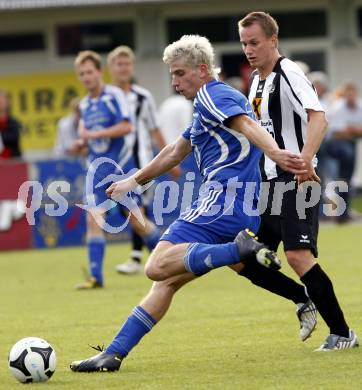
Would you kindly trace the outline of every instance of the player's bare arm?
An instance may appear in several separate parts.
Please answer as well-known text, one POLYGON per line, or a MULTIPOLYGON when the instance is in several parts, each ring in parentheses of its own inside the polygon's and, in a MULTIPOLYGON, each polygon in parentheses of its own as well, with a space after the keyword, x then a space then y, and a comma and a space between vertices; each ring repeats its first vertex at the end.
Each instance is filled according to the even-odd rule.
POLYGON ((190 141, 181 136, 175 141, 175 143, 168 145, 148 164, 131 177, 114 183, 106 190, 107 196, 114 198, 120 197, 123 194, 133 190, 139 185, 141 185, 167 172, 171 169, 176 166, 190 153, 192 149, 190 141))
MULTIPOLYGON (((162 134, 159 128, 157 127, 151 130, 150 131, 151 136, 154 144, 158 149, 160 152, 166 145, 166 143, 162 134)), ((174 166, 169 172, 172 177, 176 179, 181 176, 181 168, 178 166, 174 166)))
POLYGON ((233 117, 228 125, 233 129, 245 135, 248 140, 258 147, 269 157, 279 165, 284 170, 296 174, 306 174, 305 163, 301 156, 299 156, 289 151, 280 149, 273 137, 263 128, 256 123, 256 122, 246 115, 239 115, 234 117, 233 117))
POLYGON ((317 153, 324 138, 326 130, 328 124, 324 112, 320 111, 308 110, 308 117, 307 134, 306 141, 302 150, 301 155, 306 165, 307 172, 303 174, 296 175, 296 179, 299 185, 306 181, 315 181, 320 182, 320 179, 316 173, 313 165, 312 160, 316 153, 317 153))
POLYGON ((91 139, 108 138, 115 138, 124 136, 128 134, 133 131, 133 126, 128 120, 124 120, 114 125, 104 129, 90 131, 83 126, 80 127, 80 135, 83 139, 87 140, 91 139))

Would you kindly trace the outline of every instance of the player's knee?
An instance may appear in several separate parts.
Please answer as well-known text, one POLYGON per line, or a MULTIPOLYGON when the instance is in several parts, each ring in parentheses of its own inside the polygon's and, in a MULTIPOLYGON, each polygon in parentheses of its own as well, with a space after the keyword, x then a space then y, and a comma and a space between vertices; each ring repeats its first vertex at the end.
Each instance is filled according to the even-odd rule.
POLYGON ((157 266, 152 265, 150 266, 145 267, 145 271, 144 271, 146 275, 150 280, 158 282, 167 279, 167 275, 163 274, 157 266))
POLYGON ((299 276, 301 276, 312 267, 315 262, 315 260, 312 254, 309 250, 305 250, 301 249, 303 250, 296 250, 286 251, 286 255, 288 263, 299 276))
POLYGON ((148 278, 154 281, 162 281, 167 280, 168 276, 165 271, 164 262, 162 261, 162 257, 156 257, 146 264, 144 272, 148 278))
POLYGON ((92 215, 91 213, 87 213, 87 230, 88 234, 93 235, 98 235, 102 233, 102 228, 100 225, 100 218, 103 218, 99 215, 92 215), (99 219, 99 221, 96 220, 99 219))

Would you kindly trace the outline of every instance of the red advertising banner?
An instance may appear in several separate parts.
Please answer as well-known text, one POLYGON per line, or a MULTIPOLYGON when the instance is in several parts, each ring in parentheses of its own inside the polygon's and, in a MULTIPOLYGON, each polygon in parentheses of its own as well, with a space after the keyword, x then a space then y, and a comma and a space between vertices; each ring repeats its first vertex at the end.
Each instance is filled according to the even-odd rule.
POLYGON ((18 191, 21 184, 28 180, 28 171, 27 164, 23 162, 14 162, 5 160, 0 162, 0 250, 17 249, 31 248, 32 244, 32 232, 25 215, 26 199, 17 201, 18 191))

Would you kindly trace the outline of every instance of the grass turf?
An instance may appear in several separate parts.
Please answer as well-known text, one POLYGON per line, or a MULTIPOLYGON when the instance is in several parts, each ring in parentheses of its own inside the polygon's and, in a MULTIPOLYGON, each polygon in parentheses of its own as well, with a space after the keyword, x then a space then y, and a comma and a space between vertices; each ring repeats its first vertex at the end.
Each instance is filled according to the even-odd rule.
MULTIPOLYGON (((56 349, 58 360, 57 371, 46 384, 32 384, 31 388, 72 390, 85 389, 254 389, 362 389, 361 349, 329 353, 314 353, 313 349, 321 344, 328 332, 321 318, 312 338, 302 344, 298 337, 298 325, 293 304, 258 288, 226 269, 221 269, 191 283, 178 293, 168 314, 126 359, 119 373, 80 374, 71 372, 68 367, 72 360, 89 357, 95 353, 88 345, 107 344, 132 309, 147 291, 151 284, 144 276, 125 277, 114 273, 114 265, 127 257, 129 246, 114 244, 107 247, 106 278, 106 289, 90 291, 75 291, 72 286, 81 280, 81 268, 85 261, 85 248, 77 248, 0 253, 1 296, 0 327, 0 389, 13 390, 21 387, 7 370, 7 354, 12 345, 21 337, 36 336, 47 339, 56 349)), ((335 289, 348 320, 357 333, 362 336, 361 315, 362 267, 359 243, 361 238, 362 226, 330 226, 320 229, 320 262, 334 281, 335 289)), ((284 260, 284 272, 292 274, 284 260)))

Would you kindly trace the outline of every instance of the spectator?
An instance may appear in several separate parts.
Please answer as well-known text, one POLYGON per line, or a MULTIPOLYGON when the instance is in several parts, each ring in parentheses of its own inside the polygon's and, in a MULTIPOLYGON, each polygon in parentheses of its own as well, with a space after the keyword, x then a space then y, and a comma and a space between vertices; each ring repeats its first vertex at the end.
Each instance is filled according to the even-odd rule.
POLYGON ((8 94, 4 90, 0 90, 0 158, 5 159, 21 157, 21 153, 19 143, 20 134, 21 130, 21 125, 19 121, 12 117, 10 113, 11 109, 8 94))
MULTIPOLYGON (((328 136, 323 141, 317 154, 318 158, 318 173, 321 179, 323 190, 323 196, 324 202, 321 202, 320 209, 320 217, 325 218, 323 211, 323 203, 332 203, 336 207, 334 200, 335 194, 333 193, 325 193, 326 185, 329 181, 333 180, 337 177, 338 167, 334 159, 329 156, 327 152, 327 142, 328 136)), ((328 78, 326 74, 319 71, 311 72, 306 76, 313 85, 316 91, 321 104, 326 113, 328 119, 328 111, 332 105, 333 98, 328 91, 328 78)))
MULTIPOLYGON (((121 89, 125 95, 135 122, 135 131, 129 134, 125 137, 125 141, 128 146, 128 151, 124 159, 126 171, 129 167, 141 169, 154 158, 153 150, 153 145, 162 150, 165 145, 165 141, 158 127, 156 107, 152 93, 134 82, 135 55, 131 48, 127 46, 119 46, 110 52, 107 58, 108 66, 113 84, 121 89)), ((142 249, 144 245, 141 236, 132 228, 132 250, 127 261, 116 266, 117 272, 128 275, 139 274, 142 270, 141 262, 143 254, 142 249)), ((152 190, 142 194, 142 201, 143 211, 147 214, 147 206, 151 203, 152 197, 152 190)), ((173 170, 173 175, 176 179, 180 174, 180 170, 176 166, 173 170)))
POLYGON ((346 204, 346 208, 343 214, 338 217, 338 222, 347 222, 350 218, 350 209, 351 179, 353 175, 355 167, 356 151, 356 138, 362 135, 362 102, 358 97, 358 91, 356 85, 352 83, 348 83, 344 86, 342 98, 337 101, 330 110, 330 123, 329 136, 326 145, 326 152, 328 157, 334 159, 338 166, 338 174, 333 178, 345 181, 348 185, 348 191, 340 194, 346 204))
POLYGON ((294 61, 302 71, 304 74, 308 74, 310 72, 310 68, 308 64, 303 61, 297 60, 295 61, 294 61))
POLYGON ((54 155, 58 158, 76 156, 84 152, 85 148, 84 143, 78 136, 78 127, 80 119, 80 110, 79 108, 80 98, 73 98, 70 102, 69 107, 71 111, 69 114, 60 119, 57 125, 57 135, 56 142, 54 148, 54 155))
POLYGON ((167 144, 173 143, 185 130, 189 125, 192 118, 193 107, 191 102, 187 100, 182 96, 178 94, 173 94, 164 100, 159 109, 159 119, 160 129, 163 136, 167 144))
POLYGON ((314 71, 316 72, 311 72, 307 75, 309 80, 313 85, 317 93, 319 100, 322 105, 324 109, 328 109, 329 106, 331 102, 330 97, 328 93, 328 78, 326 74, 322 72, 318 71, 314 71))
POLYGON ((227 78, 224 82, 237 90, 243 93, 245 92, 247 88, 245 88, 244 81, 241 77, 229 77, 231 78, 227 78))

